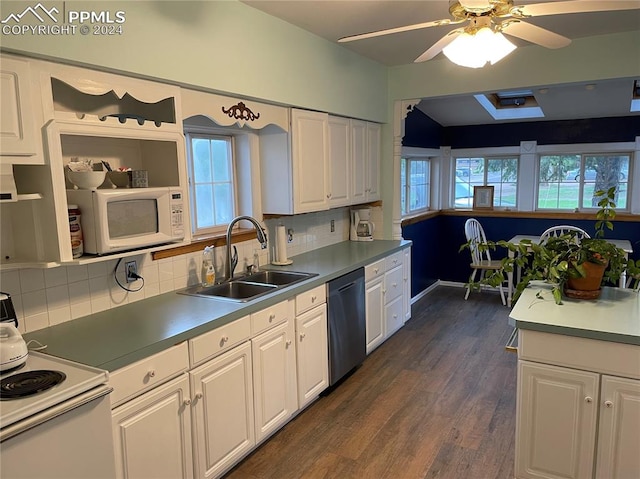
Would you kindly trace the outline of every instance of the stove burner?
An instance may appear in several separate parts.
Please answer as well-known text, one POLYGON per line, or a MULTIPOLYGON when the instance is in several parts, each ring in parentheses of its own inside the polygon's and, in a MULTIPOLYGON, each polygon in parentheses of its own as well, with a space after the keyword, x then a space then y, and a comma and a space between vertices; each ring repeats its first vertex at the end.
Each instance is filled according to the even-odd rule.
POLYGON ((4 400, 21 398, 33 395, 44 391, 60 383, 65 380, 66 375, 60 371, 44 370, 34 370, 20 373, 4 378, 0 381, 0 399, 4 400))

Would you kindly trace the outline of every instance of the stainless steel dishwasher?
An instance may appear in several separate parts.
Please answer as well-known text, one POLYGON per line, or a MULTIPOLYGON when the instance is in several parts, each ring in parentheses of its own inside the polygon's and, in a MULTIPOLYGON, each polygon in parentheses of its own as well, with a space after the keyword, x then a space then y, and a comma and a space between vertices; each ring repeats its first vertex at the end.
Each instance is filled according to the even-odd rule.
POLYGON ((328 282, 328 295, 329 383, 331 387, 353 369, 364 361, 366 354, 365 292, 364 277, 364 268, 361 268, 328 282))

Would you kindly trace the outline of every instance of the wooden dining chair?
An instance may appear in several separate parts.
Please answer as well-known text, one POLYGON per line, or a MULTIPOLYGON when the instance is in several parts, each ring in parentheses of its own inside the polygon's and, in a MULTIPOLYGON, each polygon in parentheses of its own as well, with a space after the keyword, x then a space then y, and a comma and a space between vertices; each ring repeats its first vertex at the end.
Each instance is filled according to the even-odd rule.
MULTIPOLYGON (((471 254, 472 261, 470 265, 472 272, 469 279, 469 283, 466 289, 465 300, 467 300, 471 289, 471 284, 475 279, 477 272, 480 271, 480 281, 484 276, 486 271, 495 271, 501 268, 501 260, 492 260, 489 249, 485 249, 481 250, 478 246, 487 242, 483 228, 479 221, 473 218, 469 218, 465 223, 465 234, 471 254)), ((506 301, 502 284, 501 282, 499 289, 503 306, 506 305, 506 301)))
POLYGON ((540 244, 544 243, 551 237, 557 237, 573 232, 577 233, 575 237, 578 242, 584 238, 590 238, 590 235, 584 230, 578 227, 573 226, 569 225, 560 225, 558 226, 554 226, 544 231, 540 237, 540 244))

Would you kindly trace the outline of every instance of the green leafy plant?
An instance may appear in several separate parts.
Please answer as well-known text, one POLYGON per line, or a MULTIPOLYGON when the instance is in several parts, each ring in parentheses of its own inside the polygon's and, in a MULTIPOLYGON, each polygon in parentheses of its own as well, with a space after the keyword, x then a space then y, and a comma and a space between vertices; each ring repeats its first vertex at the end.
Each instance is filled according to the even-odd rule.
MULTIPOLYGON (((615 217, 615 187, 595 192, 600 209, 596 212, 595 238, 584 238, 578 241, 574 231, 557 237, 551 237, 542 244, 535 244, 528 240, 524 240, 517 244, 501 240, 478 245, 481 250, 495 250, 499 247, 505 248, 515 254, 501 260, 501 268, 486 276, 479 281, 470 283, 471 287, 476 289, 484 284, 496 287, 506 280, 506 275, 519 267, 522 272, 521 279, 515 287, 513 299, 514 303, 531 281, 540 280, 551 284, 553 297, 557 304, 562 304, 562 296, 567 281, 571 278, 586 278, 585 262, 606 266, 602 283, 616 284, 625 269, 634 280, 634 288, 640 281, 640 261, 626 260, 624 251, 603 239, 604 229, 613 230, 613 221, 615 217)), ((471 247, 468 242, 461 246, 460 250, 471 247)))

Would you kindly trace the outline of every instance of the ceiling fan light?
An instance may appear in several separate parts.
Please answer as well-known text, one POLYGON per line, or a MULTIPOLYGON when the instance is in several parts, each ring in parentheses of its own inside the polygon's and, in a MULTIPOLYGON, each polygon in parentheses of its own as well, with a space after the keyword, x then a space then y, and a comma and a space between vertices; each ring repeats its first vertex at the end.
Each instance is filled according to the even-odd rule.
POLYGON ((516 46, 506 38, 503 34, 499 32, 495 32, 492 39, 492 43, 490 47, 487 51, 487 57, 492 65, 496 63, 505 57, 509 54, 516 49, 516 46))
POLYGON ((443 49, 443 53, 454 63, 461 66, 472 68, 481 68, 488 62, 495 64, 514 50, 517 47, 499 32, 495 32, 489 27, 480 28, 474 35, 465 32, 459 35, 456 39, 443 49))
POLYGON ((485 65, 486 60, 477 49, 477 45, 475 41, 475 36, 464 32, 457 36, 456 39, 443 49, 443 53, 449 60, 458 65, 471 68, 479 68, 485 65))

